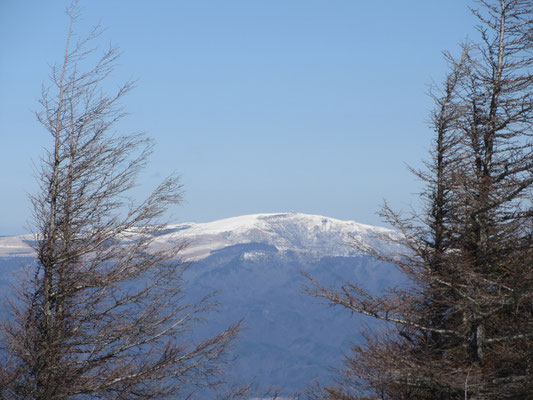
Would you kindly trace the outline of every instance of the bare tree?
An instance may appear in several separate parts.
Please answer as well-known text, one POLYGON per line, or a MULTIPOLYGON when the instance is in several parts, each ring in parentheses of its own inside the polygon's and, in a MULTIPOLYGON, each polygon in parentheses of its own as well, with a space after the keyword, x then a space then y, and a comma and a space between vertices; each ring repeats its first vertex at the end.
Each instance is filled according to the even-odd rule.
POLYGON ((89 47, 100 32, 98 26, 85 38, 75 43, 74 27, 78 18, 78 2, 74 1, 68 12, 70 23, 63 63, 52 70, 50 86, 43 88, 38 119, 52 137, 53 147, 44 154, 38 174, 40 191, 32 197, 37 256, 34 273, 21 289, 17 300, 13 302, 13 319, 3 324, 1 334, 0 397, 6 399, 159 399, 190 394, 191 385, 211 385, 219 383, 225 354, 238 332, 238 323, 218 335, 196 343, 191 340, 190 329, 213 305, 209 298, 194 304, 185 304, 183 296, 182 275, 186 267, 180 260, 180 247, 162 251, 151 245, 162 225, 161 218, 168 207, 180 201, 180 185, 175 177, 166 178, 147 199, 138 204, 129 198, 128 194, 152 150, 151 142, 143 134, 117 135, 114 126, 124 115, 119 102, 133 87, 129 81, 110 96, 101 89, 118 56, 117 49, 112 46, 90 67, 95 50, 89 47))
POLYGON ((357 284, 347 283, 341 288, 327 288, 314 281, 309 293, 356 312, 386 321, 388 328, 382 333, 367 332, 366 343, 355 347, 345 362, 340 387, 314 391, 326 398, 367 398, 394 399, 527 399, 533 396, 533 141, 533 78, 531 74, 533 37, 533 3, 521 0, 481 0, 482 11, 473 10, 480 22, 480 43, 466 43, 460 61, 449 57, 451 70, 440 93, 435 96, 436 106, 432 119, 435 132, 435 151, 427 170, 414 173, 426 183, 425 210, 406 219, 386 206, 382 215, 402 233, 395 241, 407 250, 402 254, 389 256, 367 249, 380 258, 394 263, 410 279, 411 285, 402 289, 391 289, 382 297, 371 296, 357 284))

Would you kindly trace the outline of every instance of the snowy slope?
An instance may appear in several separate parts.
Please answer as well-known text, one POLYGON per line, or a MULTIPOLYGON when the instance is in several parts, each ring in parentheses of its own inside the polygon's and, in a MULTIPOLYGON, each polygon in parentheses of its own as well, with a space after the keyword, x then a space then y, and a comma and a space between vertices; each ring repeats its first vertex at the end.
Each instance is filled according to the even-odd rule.
POLYGON ((237 244, 254 243, 261 243, 273 246, 280 252, 289 251, 310 254, 318 257, 329 256, 352 256, 360 253, 353 247, 353 241, 368 244, 383 249, 385 245, 377 236, 395 234, 391 230, 357 223, 353 221, 344 221, 317 215, 312 215, 297 213, 281 213, 277 214, 258 214, 235 217, 207 223, 188 223, 169 226, 165 233, 157 239, 157 243, 162 246, 171 245, 180 240, 185 240, 189 245, 183 254, 185 258, 196 260, 207 257, 214 251, 237 244))
POLYGON ((29 234, 25 235, 13 236, 8 236, 0 237, 0 257, 32 257, 34 254, 34 252, 30 246, 30 244, 33 239, 33 235, 29 234))
MULTIPOLYGON (((291 251, 310 254, 317 256, 352 256, 359 253, 353 246, 354 242, 368 244, 384 250, 384 245, 379 237, 393 235, 393 231, 385 228, 377 227, 315 215, 296 213, 279 213, 277 214, 258 214, 241 216, 205 223, 185 223, 167 226, 154 241, 155 246, 174 246, 176 243, 186 241, 188 245, 182 256, 189 260, 198 260, 206 257, 214 251, 237 244, 254 243, 264 243, 275 247, 280 251, 291 251)), ((30 243, 34 238, 31 234, 8 237, 0 237, 0 257, 29 256, 33 254, 30 243)))
MULTIPOLYGON (((237 244, 262 243, 276 247, 280 252, 291 251, 322 257, 327 256, 353 256, 359 253, 353 243, 368 244, 385 251, 386 246, 378 237, 393 235, 393 230, 361 224, 351 221, 344 221, 323 216, 298 213, 278 213, 276 214, 258 214, 242 216, 205 223, 185 223, 167 226, 154 241, 154 245, 160 247, 168 247, 185 241, 189 244, 183 253, 183 257, 188 260, 197 260, 207 257, 214 251, 237 244)), ((32 234, 9 237, 0 237, 0 257, 29 256, 33 254, 30 243, 33 238, 32 234)))

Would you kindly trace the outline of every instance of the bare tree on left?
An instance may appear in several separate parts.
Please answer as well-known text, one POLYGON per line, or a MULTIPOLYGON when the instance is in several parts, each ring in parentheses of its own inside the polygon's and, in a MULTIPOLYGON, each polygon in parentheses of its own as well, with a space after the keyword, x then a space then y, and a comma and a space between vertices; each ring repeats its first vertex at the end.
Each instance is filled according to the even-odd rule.
POLYGON ((186 267, 180 260, 180 247, 160 251, 152 245, 168 207, 179 202, 181 197, 180 184, 175 177, 166 178, 148 198, 136 203, 128 195, 152 150, 151 141, 142 134, 122 135, 115 133, 116 124, 124 115, 119 102, 133 88, 130 81, 110 95, 102 89, 119 55, 113 46, 94 62, 93 40, 101 33, 98 27, 82 40, 75 41, 74 28, 78 18, 78 1, 67 10, 70 21, 63 62, 52 69, 50 85, 43 88, 38 119, 52 139, 52 144, 42 157, 38 173, 39 191, 31 197, 34 215, 36 261, 34 272, 21 288, 13 304, 11 320, 3 323, 0 338, 0 399, 159 399, 188 395, 193 385, 216 385, 220 380, 225 355, 238 331, 238 324, 204 341, 193 343, 190 339, 190 328, 212 306, 209 299, 187 305, 183 298, 182 274, 186 267))

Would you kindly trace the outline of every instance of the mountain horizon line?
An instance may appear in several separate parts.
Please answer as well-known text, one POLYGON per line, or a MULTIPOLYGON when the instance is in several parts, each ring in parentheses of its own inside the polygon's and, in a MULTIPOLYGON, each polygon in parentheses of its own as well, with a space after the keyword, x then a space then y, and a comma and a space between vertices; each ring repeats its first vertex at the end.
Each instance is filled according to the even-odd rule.
MULTIPOLYGON (((188 243, 181 254, 186 260, 194 261, 207 257, 213 252, 232 245, 257 242, 274 246, 280 251, 291 251, 315 253, 319 256, 346 256, 355 254, 353 243, 363 243, 382 247, 383 239, 394 235, 395 231, 388 228, 359 223, 352 220, 344 220, 320 215, 295 212, 280 212, 278 213, 265 213, 249 214, 215 220, 208 222, 183 222, 165 225, 157 234, 153 244, 159 248, 169 248, 181 240, 188 243)), ((19 235, 0 237, 0 257, 33 256, 31 241, 35 240, 34 233, 19 235)))

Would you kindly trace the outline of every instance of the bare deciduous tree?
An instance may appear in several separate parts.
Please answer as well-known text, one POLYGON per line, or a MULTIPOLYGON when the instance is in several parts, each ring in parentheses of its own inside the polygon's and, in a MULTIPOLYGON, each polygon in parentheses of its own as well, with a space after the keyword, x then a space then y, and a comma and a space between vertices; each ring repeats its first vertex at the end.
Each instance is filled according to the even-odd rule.
POLYGON ((426 171, 414 171, 426 183, 425 210, 406 219, 385 206, 383 216, 402 233, 396 241, 406 249, 405 253, 389 256, 373 252, 376 256, 393 263, 410 279, 411 285, 402 289, 391 289, 382 297, 371 296, 357 284, 347 283, 341 288, 327 288, 314 281, 310 293, 355 312, 386 321, 389 328, 382 333, 368 333, 364 344, 355 347, 345 361, 340 388, 316 389, 311 396, 335 399, 360 398, 397 399, 527 399, 533 397, 533 119, 533 78, 531 74, 533 41, 533 3, 521 0, 481 0, 482 11, 473 10, 480 22, 480 43, 466 43, 460 61, 448 56, 451 70, 440 93, 435 96, 436 106, 433 121, 436 137, 433 158, 426 171))
POLYGON ((151 245, 161 226, 161 218, 168 207, 180 201, 180 186, 175 177, 168 178, 145 200, 138 205, 127 196, 139 172, 145 165, 152 148, 151 143, 143 134, 119 135, 114 132, 115 125, 124 115, 118 102, 132 89, 132 83, 126 83, 112 95, 105 94, 102 88, 119 54, 113 46, 93 65, 88 67, 94 51, 89 47, 99 33, 99 28, 94 29, 86 38, 75 43, 73 29, 78 17, 76 0, 68 11, 70 22, 64 59, 61 65, 52 69, 51 86, 43 88, 38 119, 53 139, 53 147, 44 155, 38 174, 40 191, 31 197, 34 213, 37 258, 35 272, 21 289, 17 300, 13 302, 13 319, 3 324, 1 333, 0 397, 6 399, 160 399, 181 395, 193 385, 213 385, 219 381, 225 353, 238 332, 238 323, 218 335, 197 343, 191 341, 190 328, 213 306, 209 298, 194 304, 184 304, 181 277, 186 266, 180 262, 180 248, 161 251, 151 245))

